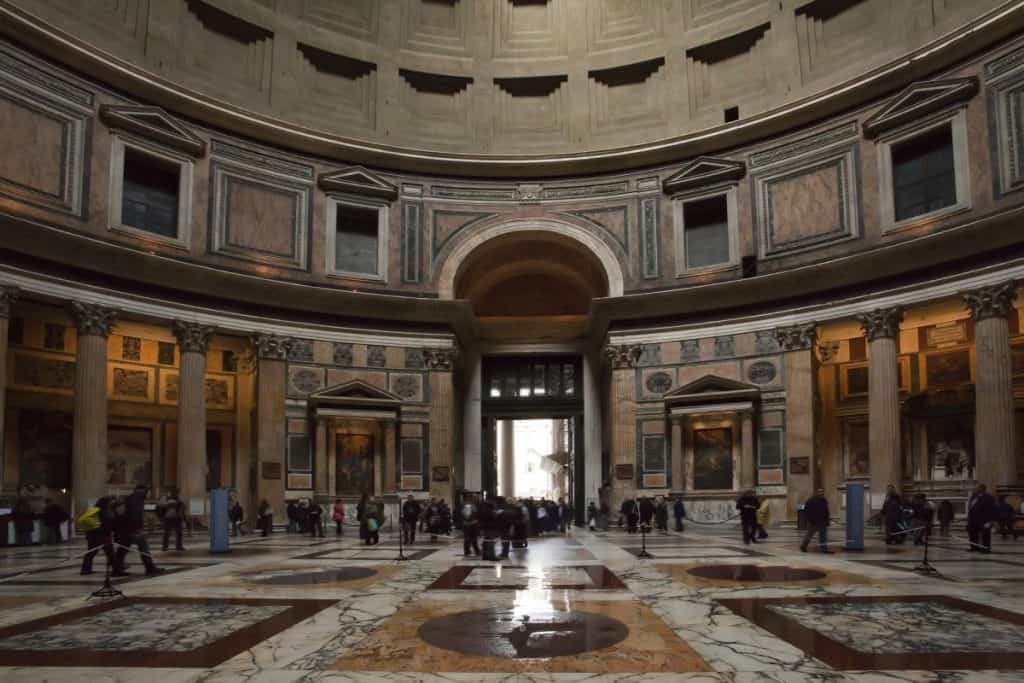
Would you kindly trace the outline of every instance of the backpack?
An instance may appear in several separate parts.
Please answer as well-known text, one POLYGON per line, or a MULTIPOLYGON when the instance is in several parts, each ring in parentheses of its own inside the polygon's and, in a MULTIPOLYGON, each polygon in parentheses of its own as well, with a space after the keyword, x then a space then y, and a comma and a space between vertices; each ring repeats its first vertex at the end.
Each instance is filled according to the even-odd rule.
POLYGON ((95 531, 101 527, 100 515, 100 511, 98 507, 89 507, 78 517, 77 522, 78 529, 83 532, 95 531))
POLYGON ((378 523, 375 517, 370 517, 367 522, 367 527, 370 532, 376 532, 378 529, 378 523))

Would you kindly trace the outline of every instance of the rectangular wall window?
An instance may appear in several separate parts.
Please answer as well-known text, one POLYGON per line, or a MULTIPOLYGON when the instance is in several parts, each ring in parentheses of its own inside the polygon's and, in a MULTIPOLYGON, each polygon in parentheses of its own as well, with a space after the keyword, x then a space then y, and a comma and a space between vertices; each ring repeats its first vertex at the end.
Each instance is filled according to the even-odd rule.
POLYGON ((725 194, 685 203, 683 209, 685 236, 685 256, 687 270, 704 268, 710 266, 724 264, 730 262, 730 252, 727 203, 725 194))
POLYGON ((132 148, 125 148, 124 153, 121 217, 122 224, 141 230, 174 239, 178 238, 179 191, 181 171, 180 164, 161 159, 132 148))
POLYGON ((957 198, 952 129, 950 125, 944 125, 892 146, 892 169, 895 218, 897 222, 937 211, 956 204, 957 198))
POLYGON ((335 270, 340 271, 379 275, 378 268, 379 239, 378 232, 378 209, 340 204, 337 209, 335 228, 335 270))

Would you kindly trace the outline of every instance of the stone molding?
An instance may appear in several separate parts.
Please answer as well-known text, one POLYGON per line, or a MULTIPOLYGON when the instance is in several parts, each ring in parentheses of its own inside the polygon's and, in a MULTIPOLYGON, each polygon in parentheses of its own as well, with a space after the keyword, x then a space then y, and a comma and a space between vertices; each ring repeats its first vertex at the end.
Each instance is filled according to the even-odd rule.
POLYGON ((903 307, 898 306, 890 308, 878 308, 866 313, 855 316, 861 324, 862 328, 868 341, 885 338, 896 338, 899 331, 899 325, 903 317, 903 307))
POLYGON ((785 352, 808 350, 814 347, 817 336, 817 324, 813 322, 806 324, 775 328, 775 337, 781 350, 785 352))
POLYGON ((439 349, 425 348, 422 350, 424 366, 428 369, 434 371, 443 371, 448 372, 452 371, 458 358, 458 351, 455 349, 439 349))
POLYGON ((292 344, 292 338, 281 336, 274 334, 254 334, 249 338, 256 349, 257 356, 259 360, 275 360, 286 361, 292 344))
POLYGON ((191 352, 203 354, 207 352, 210 337, 214 331, 214 327, 186 321, 176 320, 172 324, 173 332, 178 342, 182 354, 191 352))
POLYGON ((118 314, 118 310, 97 304, 90 304, 72 300, 69 305, 71 315, 75 322, 80 335, 93 335, 107 337, 111 334, 113 324, 118 314))
POLYGON ((961 293, 973 319, 977 321, 993 317, 1007 317, 1013 308, 1013 302, 1017 296, 1016 286, 1014 281, 982 287, 977 289, 961 293))
POLYGON ((19 292, 19 288, 14 286, 8 287, 4 286, 0 286, 0 318, 9 318, 11 306, 18 297, 19 292))
POLYGON ((603 352, 604 357, 608 360, 614 369, 631 369, 635 368, 643 352, 643 346, 636 344, 622 344, 624 345, 607 346, 603 352))

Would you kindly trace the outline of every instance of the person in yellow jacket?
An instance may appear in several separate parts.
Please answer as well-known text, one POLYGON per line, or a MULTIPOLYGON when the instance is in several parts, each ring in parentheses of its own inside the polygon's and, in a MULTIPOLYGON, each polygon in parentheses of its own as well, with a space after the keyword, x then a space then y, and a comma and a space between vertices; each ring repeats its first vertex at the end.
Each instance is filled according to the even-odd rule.
POLYGON ((758 539, 764 539, 768 537, 766 528, 770 521, 770 509, 767 497, 761 496, 756 515, 756 531, 758 539))

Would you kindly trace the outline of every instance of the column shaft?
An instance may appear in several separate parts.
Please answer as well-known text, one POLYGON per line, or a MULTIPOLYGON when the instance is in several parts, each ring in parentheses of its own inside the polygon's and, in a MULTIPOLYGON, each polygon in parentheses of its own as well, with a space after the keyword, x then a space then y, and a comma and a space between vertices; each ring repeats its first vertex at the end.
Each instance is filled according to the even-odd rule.
POLYGON ((500 494, 506 497, 515 497, 515 465, 514 461, 515 447, 514 427, 516 423, 512 420, 503 420, 500 422, 501 428, 501 450, 500 455, 501 487, 500 494))
POLYGON ((1014 400, 1008 321, 1006 317, 991 316, 980 320, 975 324, 976 358, 975 378, 976 394, 975 448, 976 465, 975 477, 978 482, 987 484, 991 490, 997 490, 1015 483, 1017 479, 1016 462, 1014 400))
POLYGON ((872 509, 880 509, 888 485, 893 484, 897 489, 901 488, 899 382, 896 339, 892 337, 879 337, 870 341, 869 398, 869 454, 872 509))
POLYGON ((683 432, 681 419, 677 417, 670 417, 671 427, 671 465, 672 487, 672 491, 682 491, 687 487, 684 478, 683 451, 683 432))
POLYGON ((384 493, 394 493, 397 489, 397 479, 398 465, 397 460, 396 421, 392 420, 385 420, 383 429, 384 435, 384 479, 382 489, 384 493))
POLYGON ((753 427, 752 412, 746 411, 741 414, 741 445, 742 446, 740 488, 747 489, 755 487, 756 483, 756 463, 757 455, 754 448, 753 427))
POLYGON ((457 423, 456 418, 455 392, 452 369, 432 369, 429 375, 431 404, 430 445, 430 460, 426 473, 431 495, 451 502, 454 491, 452 477, 452 466, 455 462, 455 448, 457 423), (449 482, 434 482, 431 467, 445 467, 449 473, 449 482))
POLYGON ((206 452, 206 428, 205 383, 206 357, 205 353, 181 350, 180 359, 179 390, 177 416, 177 446, 178 486, 180 499, 189 507, 191 499, 205 500, 207 463, 206 452))
POLYGON ((327 437, 326 422, 324 418, 316 418, 315 435, 315 463, 314 465, 316 474, 315 491, 317 496, 326 496, 330 495, 329 477, 330 471, 327 459, 327 437))
POLYGON ((479 353, 473 352, 466 355, 465 370, 467 374, 466 392, 464 398, 462 480, 464 489, 468 491, 480 491, 482 487, 482 398, 482 367, 479 353))

